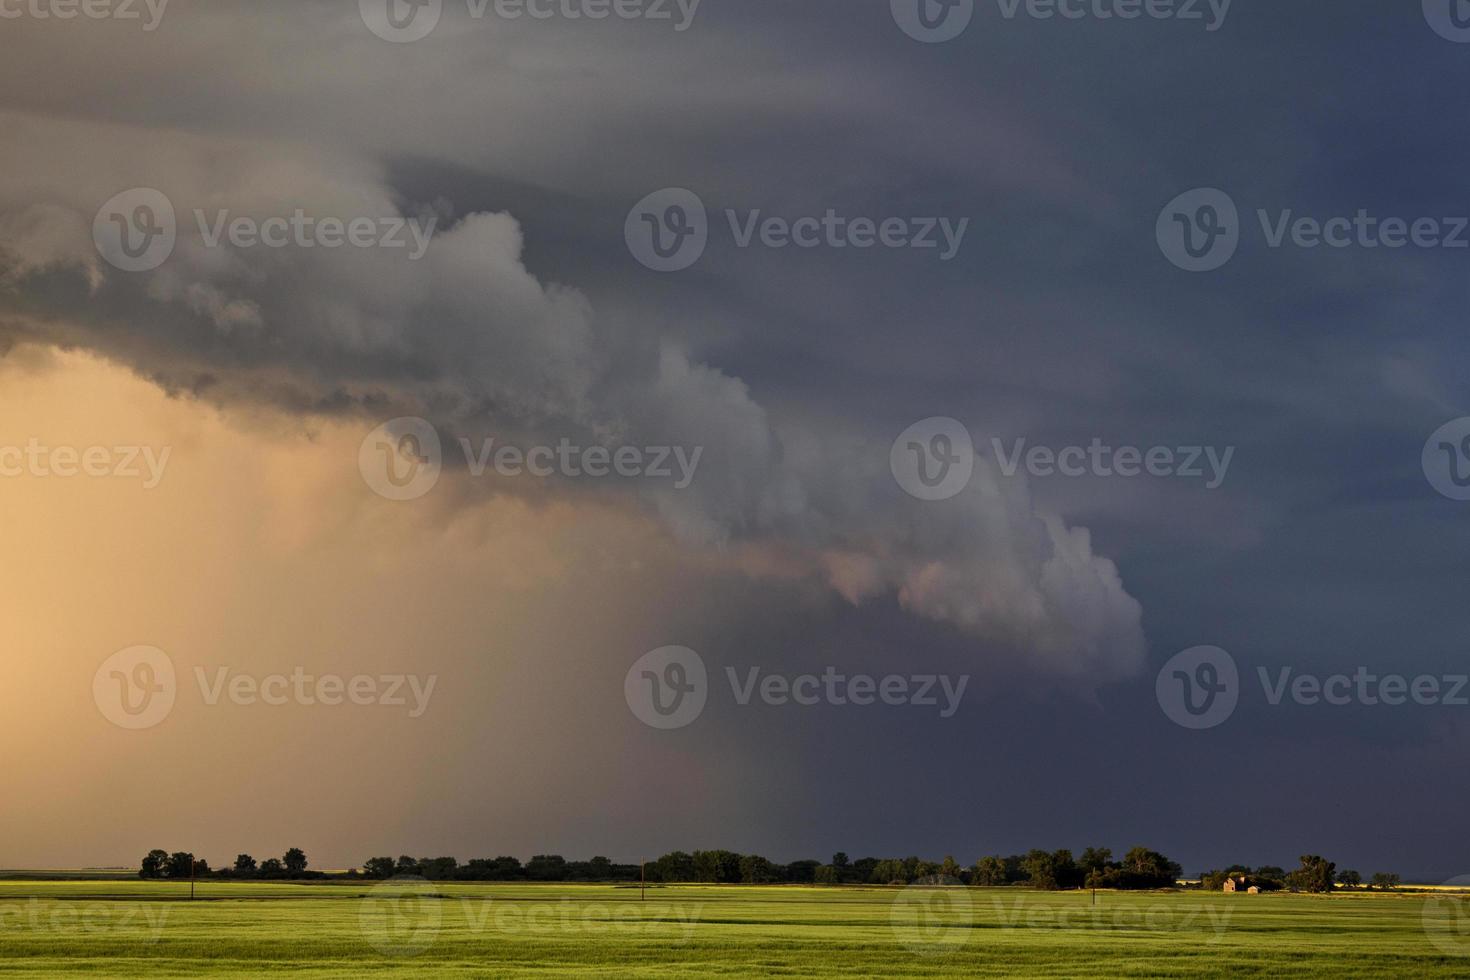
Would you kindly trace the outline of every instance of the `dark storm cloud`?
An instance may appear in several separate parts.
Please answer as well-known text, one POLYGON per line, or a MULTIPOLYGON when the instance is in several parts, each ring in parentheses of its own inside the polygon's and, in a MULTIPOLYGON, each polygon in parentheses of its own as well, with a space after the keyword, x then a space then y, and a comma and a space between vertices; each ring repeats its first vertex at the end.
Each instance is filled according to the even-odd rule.
MULTIPOLYGON (((1311 808, 1294 800, 1303 766, 1391 823, 1383 784, 1429 808, 1465 803, 1434 777, 1463 753, 1464 725, 1447 710, 1335 712, 1248 707, 1225 730, 1198 736, 1172 728, 1153 702, 1151 664, 1197 642, 1230 648, 1244 665, 1446 670, 1465 663, 1466 510, 1435 495, 1418 468, 1423 439, 1470 404, 1464 377, 1470 251, 1267 248, 1254 212, 1432 217, 1470 214, 1461 164, 1470 136, 1451 108, 1470 68, 1470 48, 1437 37, 1416 4, 1236 2, 1219 31, 1175 21, 1008 20, 983 1, 968 32, 945 45, 916 44, 895 27, 886 2, 704 3, 688 33, 632 23, 470 23, 460 11, 425 42, 388 46, 333 4, 257 5, 225 15, 177 0, 158 36, 90 50, 33 24, 5 68, 7 122, 54 146, 133 148, 148 161, 41 172, 69 154, 34 152, 0 181, 0 224, 21 256, 3 300, 11 330, 99 349, 174 387, 216 397, 265 399, 298 411, 418 410, 457 425, 497 417, 539 432, 619 430, 711 443, 729 459, 710 495, 651 504, 686 539, 796 542, 862 565, 856 606, 797 607, 746 597, 771 617, 740 635, 710 609, 704 642, 773 663, 932 660, 979 673, 974 711, 943 727, 902 718, 711 716, 702 739, 768 756, 789 743, 812 753, 771 780, 808 787, 811 808, 844 799, 814 836, 803 812, 771 814, 763 828, 800 853, 832 840, 849 848, 1084 846, 1075 833, 1135 834, 1187 861, 1290 860, 1271 822, 1216 811, 1223 790, 1289 802, 1276 822, 1308 826, 1311 808), (99 202, 125 186, 168 183, 174 196, 248 209, 298 198, 443 216, 430 285, 384 262, 247 260, 232 268, 187 250, 157 279, 126 282, 96 263, 85 226, 99 202), (940 414, 962 420, 985 450, 991 436, 1046 445, 1235 446, 1234 465, 1217 491, 1184 481, 1036 478, 995 500, 921 509, 886 483, 888 443, 912 421, 940 414), (844 215, 969 218, 963 249, 948 263, 917 252, 735 248, 722 212, 844 215), (638 266, 621 241, 628 207, 659 187, 690 187, 708 205, 718 236, 695 268, 664 277, 638 266), (1174 269, 1154 241, 1155 218, 1174 195, 1204 185, 1226 190, 1241 209, 1244 242, 1230 265, 1206 275, 1174 269), (897 793, 844 796, 875 770, 896 772, 897 793), (930 561, 947 568, 931 604, 916 597, 915 581, 930 561), (259 314, 226 331, 216 315, 233 298, 259 314), (1098 692, 1083 699, 1038 680, 1057 674, 1098 692), (250 175, 279 158, 278 184, 263 193, 250 175), (1093 536, 1069 554, 1058 519, 1093 536), (24 213, 33 204, 67 209, 78 228, 56 218, 24 213), (46 72, 88 58, 95 71, 46 72)), ((1430 870, 1455 842, 1385 840, 1370 819, 1345 817, 1328 845, 1407 868, 1430 870)))

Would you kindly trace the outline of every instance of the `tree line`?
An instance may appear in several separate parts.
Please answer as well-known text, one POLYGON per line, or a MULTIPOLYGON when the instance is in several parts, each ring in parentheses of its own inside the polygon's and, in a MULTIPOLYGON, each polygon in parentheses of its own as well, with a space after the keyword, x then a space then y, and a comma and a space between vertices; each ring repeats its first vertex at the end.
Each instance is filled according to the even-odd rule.
MULTIPOLYGON (((570 861, 559 855, 536 855, 526 862, 511 856, 470 860, 462 865, 455 857, 374 857, 344 875, 382 880, 410 876, 435 881, 556 882, 630 882, 645 880, 650 883, 872 885, 955 884, 991 887, 1016 885, 1043 890, 1104 889, 1135 890, 1177 887, 1183 873, 1180 865, 1160 853, 1138 845, 1116 861, 1110 848, 1088 847, 1077 857, 1068 849, 982 857, 972 865, 962 866, 950 855, 937 862, 916 857, 851 859, 840 851, 827 862, 800 860, 782 864, 758 855, 722 850, 672 851, 644 865, 616 863, 601 855, 586 861, 570 861)), ((311 869, 304 851, 291 847, 282 857, 260 861, 241 853, 231 866, 215 867, 187 852, 149 851, 138 872, 144 879, 305 879, 330 877, 311 869)), ((1363 887, 1363 877, 1355 870, 1336 871, 1336 864, 1316 855, 1303 855, 1300 868, 1289 872, 1278 867, 1237 865, 1203 874, 1198 887, 1219 892, 1230 877, 1242 888, 1319 892, 1363 887)), ((1390 891, 1401 883, 1398 874, 1375 873, 1366 887, 1390 891)))
POLYGON ((1383 872, 1374 873, 1366 885, 1360 872, 1349 869, 1338 872, 1335 864, 1317 855, 1304 855, 1300 857, 1301 867, 1289 872, 1274 866, 1249 867, 1244 865, 1235 865, 1226 869, 1207 872, 1201 877, 1201 887, 1207 890, 1221 890, 1226 880, 1234 878, 1245 888, 1255 887, 1263 891, 1287 890, 1301 892, 1326 893, 1338 888, 1350 891, 1364 887, 1370 890, 1392 891, 1402 883, 1399 874, 1383 872))
POLYGON ((169 852, 159 849, 152 850, 142 859, 139 876, 145 879, 188 879, 207 878, 278 879, 299 880, 326 876, 320 872, 309 871, 309 860, 300 848, 291 848, 280 858, 270 858, 259 863, 249 854, 239 854, 232 865, 212 869, 207 861, 188 852, 169 852))
POLYGON ((461 865, 455 858, 376 857, 363 864, 364 875, 380 879, 412 875, 430 880, 493 881, 635 881, 642 877, 650 883, 752 884, 869 884, 960 883, 970 885, 1023 884, 1047 890, 1088 887, 1133 889, 1173 887, 1181 874, 1179 865, 1156 852, 1138 846, 1116 862, 1108 848, 1088 848, 1078 860, 1067 849, 1053 852, 1034 850, 1024 855, 983 857, 972 866, 961 866, 951 855, 938 862, 917 857, 853 859, 840 851, 827 863, 812 859, 780 864, 760 855, 721 850, 672 851, 644 865, 615 864, 603 856, 586 862, 568 861, 557 855, 537 855, 524 865, 516 858, 477 859, 461 865))

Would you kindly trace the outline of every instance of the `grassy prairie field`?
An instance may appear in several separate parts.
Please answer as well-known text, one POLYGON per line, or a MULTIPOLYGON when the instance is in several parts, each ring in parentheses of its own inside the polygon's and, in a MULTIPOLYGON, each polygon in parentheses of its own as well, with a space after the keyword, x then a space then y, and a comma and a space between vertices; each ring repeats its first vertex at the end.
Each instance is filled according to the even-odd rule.
POLYGON ((635 887, 500 885, 203 883, 190 903, 187 884, 117 880, 57 882, 0 881, 0 976, 257 976, 289 973, 292 977, 427 976, 954 976, 1181 977, 1208 976, 1470 976, 1470 933, 1461 917, 1465 895, 1229 895, 1195 892, 1099 893, 1096 907, 1088 893, 1040 893, 1022 889, 941 889, 676 886, 650 889, 644 902, 635 887))

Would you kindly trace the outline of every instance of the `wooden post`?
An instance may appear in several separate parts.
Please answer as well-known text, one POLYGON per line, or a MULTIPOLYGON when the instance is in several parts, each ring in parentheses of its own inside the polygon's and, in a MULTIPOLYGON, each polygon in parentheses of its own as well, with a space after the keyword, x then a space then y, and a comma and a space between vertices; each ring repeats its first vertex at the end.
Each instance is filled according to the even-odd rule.
POLYGON ((640 859, 640 901, 646 901, 646 877, 645 870, 646 860, 640 859))
POLYGON ((195 900, 195 888, 197 868, 197 861, 194 855, 190 854, 191 872, 190 885, 191 883, 190 901, 195 900))

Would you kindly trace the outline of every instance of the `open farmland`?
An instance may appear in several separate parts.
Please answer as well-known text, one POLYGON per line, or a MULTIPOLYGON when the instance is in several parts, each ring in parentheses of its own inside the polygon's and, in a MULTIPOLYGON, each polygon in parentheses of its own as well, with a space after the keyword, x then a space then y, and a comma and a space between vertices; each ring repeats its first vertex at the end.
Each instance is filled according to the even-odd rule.
POLYGON ((308 884, 202 883, 191 903, 187 883, 75 880, 58 882, 0 881, 0 976, 257 976, 280 971, 308 977, 409 976, 755 976, 1228 976, 1463 976, 1470 972, 1470 932, 1460 931, 1465 896, 1447 893, 1232 896, 1191 891, 1122 894, 1046 893, 1017 888, 651 887, 642 902, 637 887, 431 884, 417 882, 308 884))

